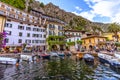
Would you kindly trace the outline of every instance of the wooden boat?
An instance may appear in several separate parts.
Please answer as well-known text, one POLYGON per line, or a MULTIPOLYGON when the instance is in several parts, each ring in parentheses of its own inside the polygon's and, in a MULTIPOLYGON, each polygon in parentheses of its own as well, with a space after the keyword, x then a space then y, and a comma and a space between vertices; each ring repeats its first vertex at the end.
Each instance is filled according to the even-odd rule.
POLYGON ((84 54, 82 53, 77 53, 76 57, 77 55, 77 58, 82 59, 84 54))
POLYGON ((0 57, 0 62, 1 64, 5 64, 9 65, 7 64, 14 65, 17 63, 17 60, 18 62, 17 58, 13 58, 5 57, 0 57))

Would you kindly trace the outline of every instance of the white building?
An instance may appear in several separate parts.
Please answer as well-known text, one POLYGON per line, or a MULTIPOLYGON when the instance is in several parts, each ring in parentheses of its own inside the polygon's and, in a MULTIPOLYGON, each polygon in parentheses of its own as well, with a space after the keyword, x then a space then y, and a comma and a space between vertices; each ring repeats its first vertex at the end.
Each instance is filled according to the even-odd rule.
POLYGON ((84 31, 74 30, 66 30, 64 31, 65 33, 66 38, 67 36, 66 41, 67 42, 75 42, 81 40, 82 36, 84 33, 84 31))
POLYGON ((36 46, 40 46, 44 48, 45 50, 46 42, 46 31, 44 26, 46 21, 46 19, 41 17, 43 16, 42 15, 38 17, 32 15, 28 13, 25 13, 25 12, 11 6, 4 3, 0 2, 0 13, 1 17, 2 15, 6 17, 6 23, 5 21, 4 31, 5 31, 9 34, 6 37, 6 46, 19 46, 23 44, 27 44, 31 46, 31 47, 36 46))
POLYGON ((32 25, 24 24, 22 24, 18 22, 10 21, 6 21, 5 27, 4 30, 5 31, 8 33, 6 39, 6 46, 13 46, 11 45, 21 46, 19 45, 26 43, 24 44, 28 44, 32 46, 45 46, 46 38, 45 28, 32 25))

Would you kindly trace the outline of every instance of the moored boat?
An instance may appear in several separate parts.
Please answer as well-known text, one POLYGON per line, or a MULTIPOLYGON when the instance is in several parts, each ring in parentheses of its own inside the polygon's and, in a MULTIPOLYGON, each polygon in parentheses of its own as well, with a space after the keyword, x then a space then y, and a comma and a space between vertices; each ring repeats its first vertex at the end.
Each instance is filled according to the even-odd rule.
POLYGON ((86 62, 90 62, 94 63, 94 57, 93 56, 89 54, 85 54, 83 57, 83 58, 85 61, 86 62))
POLYGON ((28 61, 32 62, 33 61, 32 56, 33 55, 29 55, 21 54, 21 56, 20 56, 22 61, 28 61))
POLYGON ((104 63, 109 64, 111 69, 117 72, 119 72, 120 70, 120 59, 114 56, 109 55, 105 54, 98 53, 100 54, 98 55, 99 57, 100 62, 104 63))
POLYGON ((17 58, 13 58, 5 57, 0 57, 0 62, 1 64, 5 64, 9 65, 7 64, 14 65, 17 63, 17 60, 18 62, 17 58))
POLYGON ((49 60, 50 59, 50 55, 48 54, 41 54, 39 55, 43 58, 41 59, 48 59, 49 60))

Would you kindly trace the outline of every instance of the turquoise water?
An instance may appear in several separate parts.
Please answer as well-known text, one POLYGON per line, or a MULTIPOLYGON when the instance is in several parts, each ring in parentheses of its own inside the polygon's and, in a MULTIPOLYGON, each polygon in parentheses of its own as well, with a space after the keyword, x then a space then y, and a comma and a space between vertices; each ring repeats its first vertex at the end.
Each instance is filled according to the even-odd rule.
MULTIPOLYGON (((24 62, 19 65, 19 67, 14 66, 10 65, 4 65, 0 64, 0 80, 34 80, 34 77, 39 77, 37 76, 42 77, 43 77, 47 74, 44 72, 44 65, 42 65, 46 62, 39 61, 41 62, 31 63, 24 62)), ((95 74, 91 76, 95 79, 93 80, 120 80, 120 74, 118 74, 111 70, 108 65, 100 64, 99 64, 95 70, 94 69, 95 74)), ((46 80, 48 80, 47 78, 46 80)))

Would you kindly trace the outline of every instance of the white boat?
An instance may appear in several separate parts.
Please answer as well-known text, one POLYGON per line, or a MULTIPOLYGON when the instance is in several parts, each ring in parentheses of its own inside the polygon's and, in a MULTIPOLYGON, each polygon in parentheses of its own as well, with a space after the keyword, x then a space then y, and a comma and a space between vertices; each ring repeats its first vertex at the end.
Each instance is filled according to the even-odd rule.
POLYGON ((103 54, 99 53, 98 55, 100 62, 104 63, 109 64, 111 69, 117 72, 119 72, 120 70, 120 58, 118 58, 118 57, 105 54, 103 54))
POLYGON ((13 64, 13 65, 17 63, 17 59, 13 58, 5 57, 0 57, 0 63, 3 64, 13 64))
POLYGON ((94 57, 93 56, 89 54, 85 54, 83 57, 83 59, 87 62, 94 62, 94 57))
POLYGON ((117 53, 117 52, 113 55, 116 57, 120 59, 120 53, 117 53))
POLYGON ((20 56, 22 61, 28 61, 32 62, 33 61, 32 56, 33 55, 27 55, 21 54, 21 56, 20 56))

